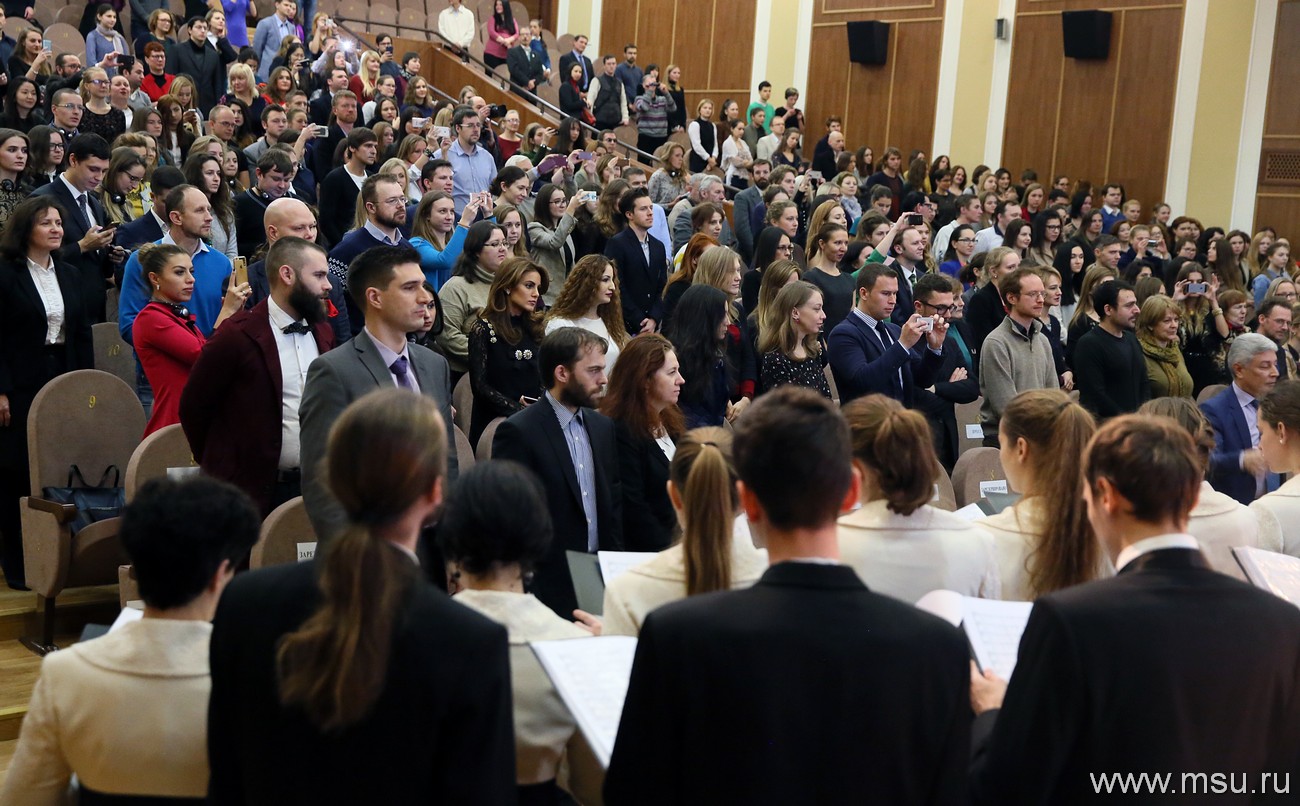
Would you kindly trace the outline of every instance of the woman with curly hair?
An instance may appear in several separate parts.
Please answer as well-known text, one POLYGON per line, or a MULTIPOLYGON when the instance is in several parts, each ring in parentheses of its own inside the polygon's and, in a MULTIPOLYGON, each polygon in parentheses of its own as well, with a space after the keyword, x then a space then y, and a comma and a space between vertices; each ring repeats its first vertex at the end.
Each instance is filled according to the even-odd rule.
POLYGON ((660 205, 670 205, 685 192, 686 184, 685 164, 686 151, 682 143, 670 142, 660 148, 655 155, 661 167, 652 174, 646 186, 650 193, 652 201, 660 205))
POLYGON ((212 210, 212 248, 226 255, 233 262, 238 256, 237 238, 231 189, 224 179, 221 157, 215 156, 205 149, 207 144, 198 141, 194 152, 186 160, 182 169, 188 183, 202 190, 209 200, 212 210))
POLYGON ((488 292, 488 300, 469 333, 469 373, 474 394, 469 439, 476 446, 484 430, 493 419, 510 416, 540 398, 543 390, 539 361, 539 346, 543 336, 543 314, 536 308, 549 283, 545 270, 528 258, 508 258, 496 273, 488 292))
POLYGON ((623 348, 630 340, 623 321, 619 282, 612 261, 600 254, 592 254, 579 259, 574 265, 554 304, 548 311, 545 318, 545 332, 549 333, 562 327, 573 326, 587 330, 605 339, 608 345, 606 356, 606 373, 611 373, 623 348))
POLYGON ((170 164, 179 166, 184 162, 196 137, 184 124, 184 108, 176 96, 166 93, 158 101, 157 110, 161 120, 162 130, 159 140, 160 150, 170 164))

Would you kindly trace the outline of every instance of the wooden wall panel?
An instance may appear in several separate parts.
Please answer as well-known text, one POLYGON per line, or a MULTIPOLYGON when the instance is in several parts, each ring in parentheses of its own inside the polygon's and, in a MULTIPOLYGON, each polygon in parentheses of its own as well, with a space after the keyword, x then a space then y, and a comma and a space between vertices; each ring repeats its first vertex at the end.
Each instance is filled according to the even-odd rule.
POLYGON ((748 105, 756 10, 753 0, 604 0, 600 35, 603 49, 621 60, 623 46, 632 41, 638 46, 638 62, 643 68, 652 63, 663 69, 674 63, 682 68, 682 84, 687 89, 688 117, 700 99, 710 97, 719 108, 726 97, 735 97, 743 108, 748 105))
POLYGON ((1300 51, 1300 0, 1282 0, 1279 4, 1269 86, 1266 101, 1264 135, 1261 146, 1261 168, 1258 182, 1254 222, 1256 229, 1266 225, 1275 227, 1279 234, 1295 243, 1300 236, 1300 173, 1294 169, 1300 153, 1300 110, 1296 103, 1296 88, 1300 83, 1300 68, 1295 55, 1300 51), (1290 157, 1282 160, 1269 159, 1279 152, 1290 157))
MULTIPOLYGON (((836 114, 844 119, 844 130, 850 148, 870 145, 878 158, 887 146, 898 146, 904 153, 921 148, 931 158, 943 15, 946 0, 815 0, 812 39, 806 46, 810 49, 808 86, 800 88, 803 93, 800 103, 805 112, 808 126, 804 148, 806 156, 811 157, 813 143, 824 135, 826 117, 836 114), (888 58, 883 66, 854 65, 848 59, 847 21, 878 20, 891 23, 888 58)), ((775 88, 774 100, 778 102, 782 88, 775 88)))
POLYGON ((1141 200, 1148 209, 1163 198, 1173 109, 1172 77, 1177 76, 1183 8, 1181 0, 1019 0, 1013 25, 1012 66, 1001 163, 1015 174, 1032 166, 1044 181, 1062 172, 1074 180, 1085 177, 1096 186, 1111 180, 1122 181, 1129 196, 1141 200), (1114 13, 1109 59, 1102 61, 1068 59, 1064 56, 1060 11, 1081 9, 1104 9, 1114 13))

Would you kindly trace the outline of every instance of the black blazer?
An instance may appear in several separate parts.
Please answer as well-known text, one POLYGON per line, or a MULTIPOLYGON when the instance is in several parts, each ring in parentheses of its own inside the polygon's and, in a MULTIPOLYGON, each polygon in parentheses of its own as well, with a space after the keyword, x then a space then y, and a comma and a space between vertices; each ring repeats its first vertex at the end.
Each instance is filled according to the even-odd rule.
MULTIPOLYGON (((89 232, 90 225, 75 198, 64 182, 57 176, 53 181, 34 190, 31 196, 51 196, 61 209, 64 229, 63 244, 56 257, 69 264, 81 274, 82 295, 94 322, 104 321, 106 300, 106 278, 112 276, 112 264, 107 250, 102 249, 83 253, 77 243, 89 232)), ((109 221, 108 216, 96 193, 87 193, 90 208, 100 226, 109 221)))
POLYGON ((914 407, 926 415, 931 424, 939 457, 942 462, 950 471, 957 458, 960 446, 958 428, 955 417, 955 403, 970 403, 980 396, 978 373, 978 355, 969 345, 969 335, 964 320, 950 320, 950 329, 943 346, 942 359, 933 381, 934 392, 928 391, 928 387, 916 387, 914 393, 914 407), (971 352, 971 362, 967 362, 953 335, 953 330, 963 329, 962 336, 971 352), (949 380, 957 368, 964 368, 968 371, 966 380, 954 382, 949 380))
POLYGON ((752 588, 698 596, 665 605, 649 614, 643 625, 604 792, 606 802, 624 804, 776 804, 828 803, 951 804, 964 802, 969 755, 969 650, 957 629, 905 603, 869 591, 849 566, 785 562, 772 566, 752 588))
POLYGON ((1182 773, 1234 772, 1259 788, 1261 772, 1289 773, 1294 787, 1300 757, 1300 610, 1279 598, 1212 570, 1199 550, 1165 549, 1142 555, 1124 567, 1116 577, 1071 588, 1037 599, 1020 644, 1019 657, 1001 712, 990 711, 976 719, 971 783, 974 803, 1076 803, 1094 800, 1090 772, 1172 772, 1175 788, 1182 773))
POLYGON ((589 83, 595 75, 593 63, 585 54, 577 56, 571 51, 562 55, 559 60, 558 80, 562 83, 569 83, 569 68, 580 59, 584 65, 586 80, 580 79, 580 88, 584 91, 589 90, 589 83))
MULTIPOLYGON (((1006 310, 995 283, 990 282, 973 294, 966 308, 965 319, 970 329, 976 348, 982 347, 984 341, 992 331, 998 327, 1006 316, 1006 310)), ((1074 341, 1073 334, 1071 334, 1071 345, 1074 341)))
POLYGON ((165 234, 152 213, 147 209, 143 215, 119 227, 115 236, 114 243, 130 252, 136 250, 141 244, 158 242, 165 234))
POLYGON ((412 804, 437 802, 490 804, 515 803, 515 766, 508 650, 505 630, 423 582, 415 583, 395 630, 385 688, 365 721, 336 735, 324 736, 297 710, 278 704, 274 657, 279 639, 301 626, 319 603, 315 562, 278 566, 239 575, 224 593, 213 624, 208 749, 211 771, 209 801, 217 804, 356 803, 412 804))
POLYGON ((328 172, 320 187, 320 231, 331 248, 338 245, 345 235, 352 229, 355 218, 355 204, 360 192, 356 184, 348 174, 345 167, 337 167, 328 172))
POLYGON ((892 341, 886 350, 879 336, 858 314, 851 313, 829 333, 828 358, 842 404, 875 392, 899 400, 904 406, 913 407, 916 389, 927 387, 936 381, 943 358, 930 350, 924 337, 910 349, 904 347, 899 340, 901 328, 892 322, 883 323, 892 341), (901 372, 901 391, 896 383, 901 372))
POLYGON ((309 103, 309 118, 311 123, 318 125, 328 125, 331 112, 332 112, 332 97, 328 90, 324 90, 319 97, 312 99, 309 103))
POLYGON ((607 241, 604 253, 615 265, 619 275, 623 313, 628 332, 634 334, 640 331, 642 319, 650 318, 662 326, 663 314, 662 293, 667 281, 667 258, 665 245, 657 238, 649 235, 650 263, 646 263, 645 255, 630 225, 607 241))
MULTIPOLYGON (((912 290, 904 275, 902 268, 895 262, 890 266, 897 280, 898 289, 895 307, 891 315, 891 322, 900 326, 908 321, 915 312, 912 290)), ((917 265, 915 275, 918 279, 925 270, 924 265, 917 265)))
MULTIPOLYGON (((25 415, 28 407, 41 387, 52 378, 43 355, 47 326, 46 310, 24 259, 0 261, 0 395, 9 396, 12 413, 25 415)), ((94 368, 91 319, 84 299, 81 279, 74 267, 56 258, 55 271, 65 308, 65 366, 66 370, 94 368)), ((25 441, 25 428, 20 438, 25 441)))
POLYGON ((531 80, 539 82, 544 78, 543 67, 540 58, 531 52, 531 48, 518 45, 507 50, 507 65, 511 81, 515 84, 519 85, 519 89, 527 91, 527 83, 531 80))
POLYGON ((655 440, 634 435, 623 421, 614 421, 623 498, 623 537, 626 551, 660 551, 670 546, 677 528, 676 514, 666 490, 669 474, 670 462, 655 440))
MULTIPOLYGON (((537 566, 531 591, 542 601, 568 620, 577 604, 565 554, 566 550, 587 552, 587 525, 576 474, 559 422, 549 401, 544 398, 513 415, 498 426, 492 445, 492 458, 517 461, 535 472, 544 484, 554 537, 549 553, 537 566)), ((590 441, 595 464, 598 540, 600 549, 622 550, 622 493, 614 425, 608 418, 591 409, 583 409, 582 414, 590 441)))

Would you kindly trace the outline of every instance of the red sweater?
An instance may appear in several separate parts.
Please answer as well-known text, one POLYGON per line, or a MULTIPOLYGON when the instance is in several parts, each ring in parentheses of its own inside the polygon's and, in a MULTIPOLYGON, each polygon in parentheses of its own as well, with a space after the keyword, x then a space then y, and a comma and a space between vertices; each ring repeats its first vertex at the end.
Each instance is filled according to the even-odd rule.
POLYGON ((151 300, 138 314, 133 326, 133 342, 146 376, 154 391, 153 409, 144 436, 168 425, 180 422, 179 408, 182 391, 205 343, 204 335, 198 330, 193 313, 182 319, 168 306, 151 300))

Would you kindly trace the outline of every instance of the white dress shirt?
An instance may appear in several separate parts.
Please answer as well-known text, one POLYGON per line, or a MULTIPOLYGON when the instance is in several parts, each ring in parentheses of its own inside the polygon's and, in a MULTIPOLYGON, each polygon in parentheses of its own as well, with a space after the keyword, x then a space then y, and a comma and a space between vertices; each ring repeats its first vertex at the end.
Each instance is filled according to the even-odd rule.
POLYGON ((58 178, 63 182, 72 196, 77 207, 77 211, 86 216, 91 227, 97 226, 99 223, 95 218, 93 210, 89 202, 89 197, 87 193, 80 190, 70 183, 66 178, 66 174, 60 173, 58 178), (81 197, 86 197, 86 202, 82 204, 81 197))
POLYGON ((44 344, 49 345, 65 343, 65 309, 63 295, 58 283, 52 256, 44 268, 27 258, 27 266, 46 313, 47 329, 44 344))
POLYGON ((268 312, 271 329, 277 345, 282 379, 282 441, 278 469, 290 470, 299 468, 301 464, 299 408, 301 402, 307 371, 312 361, 319 356, 319 350, 312 333, 286 334, 283 329, 299 320, 287 313, 272 299, 268 298, 268 312))
POLYGON ((1140 540, 1124 548, 1119 554, 1116 560, 1116 566, 1117 572, 1122 570, 1125 566, 1144 554, 1159 550, 1175 548, 1199 551, 1201 546, 1194 537, 1188 534, 1166 534, 1140 540))

